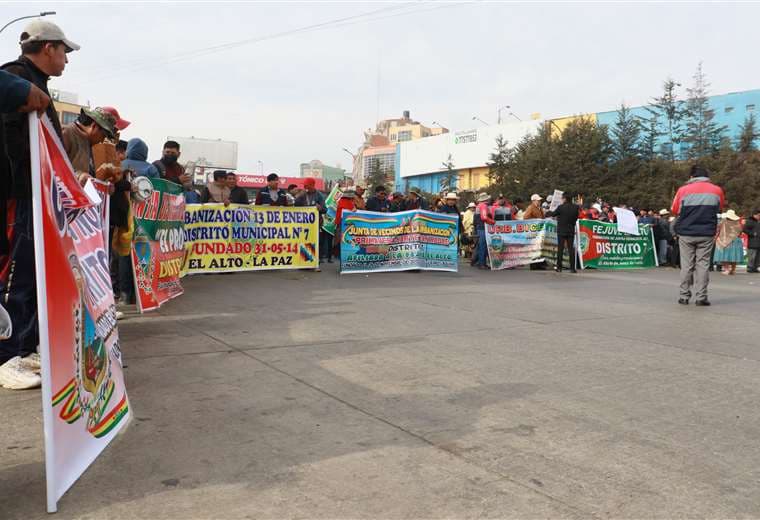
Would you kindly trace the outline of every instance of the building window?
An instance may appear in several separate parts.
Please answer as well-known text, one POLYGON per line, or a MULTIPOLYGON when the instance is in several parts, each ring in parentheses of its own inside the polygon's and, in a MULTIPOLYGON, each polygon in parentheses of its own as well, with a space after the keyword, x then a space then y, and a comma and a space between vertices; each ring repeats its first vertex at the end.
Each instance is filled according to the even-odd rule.
POLYGON ((397 135, 395 134, 391 134, 390 136, 390 140, 392 141, 396 141, 397 137, 397 135))
POLYGON ((412 140, 412 132, 410 131, 402 131, 398 133, 398 140, 399 142, 403 142, 412 140))
POLYGON ((62 125, 67 125, 72 123, 75 122, 78 117, 78 114, 70 112, 61 112, 61 121, 62 125))
POLYGON ((728 106, 724 108, 725 113, 730 113, 734 111, 734 107, 730 107, 728 106))
POLYGON ((755 104, 750 104, 746 105, 746 111, 751 112, 755 110, 755 104))

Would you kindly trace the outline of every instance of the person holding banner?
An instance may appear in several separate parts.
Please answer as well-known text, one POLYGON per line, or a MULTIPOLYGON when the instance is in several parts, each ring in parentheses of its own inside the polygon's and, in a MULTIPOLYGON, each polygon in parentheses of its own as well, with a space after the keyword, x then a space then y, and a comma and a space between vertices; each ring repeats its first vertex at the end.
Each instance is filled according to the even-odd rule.
POLYGON ((287 206, 288 202, 287 197, 288 193, 284 190, 279 188, 279 177, 276 173, 272 173, 267 176, 267 187, 260 190, 256 196, 255 203, 258 206, 264 205, 275 206, 287 206))
POLYGON ((489 269, 487 264, 488 258, 486 236, 486 223, 491 225, 496 224, 490 214, 489 203, 492 197, 486 193, 481 193, 477 199, 478 204, 476 210, 474 218, 474 223, 477 236, 476 253, 471 264, 479 269, 489 269))
POLYGON ((555 271, 561 273, 563 269, 563 256, 566 246, 569 255, 570 273, 577 273, 576 266, 576 255, 574 243, 576 224, 580 215, 580 207, 572 202, 571 196, 565 192, 561 196, 561 204, 553 211, 547 212, 547 216, 554 217, 557 219, 557 234, 558 244, 555 271))
MULTIPOLYGON (((5 231, 0 239, 0 297, 11 318, 12 329, 10 337, 0 341, 0 386, 11 389, 35 388, 41 385, 39 356, 36 352, 39 344, 32 211, 30 149, 28 115, 19 113, 3 114, 0 130, 0 216, 5 231)), ((66 66, 68 53, 80 49, 79 45, 67 39, 62 30, 51 22, 36 19, 26 26, 20 37, 21 57, 0 67, 6 72, 22 78, 37 87, 45 96, 50 97, 47 85, 50 76, 61 76, 66 66)), ((55 106, 50 102, 45 111, 58 138, 62 140, 62 129, 55 106)))

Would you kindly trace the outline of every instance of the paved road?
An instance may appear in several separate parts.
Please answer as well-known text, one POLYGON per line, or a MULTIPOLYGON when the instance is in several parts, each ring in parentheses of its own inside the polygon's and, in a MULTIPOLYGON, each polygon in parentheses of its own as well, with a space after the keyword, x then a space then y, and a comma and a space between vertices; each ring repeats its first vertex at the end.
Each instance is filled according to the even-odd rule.
MULTIPOLYGON (((332 266, 321 272, 286 272, 194 277, 185 281, 186 294, 153 314, 121 323, 128 389, 135 417, 127 429, 62 500, 57 518, 457 518, 760 517, 760 387, 760 275, 714 276, 711 308, 677 306, 677 275, 672 269, 575 275, 524 271, 482 272, 463 267, 462 274, 412 273, 337 276, 332 266)), ((0 519, 45 518, 39 392, 0 392, 0 519)))

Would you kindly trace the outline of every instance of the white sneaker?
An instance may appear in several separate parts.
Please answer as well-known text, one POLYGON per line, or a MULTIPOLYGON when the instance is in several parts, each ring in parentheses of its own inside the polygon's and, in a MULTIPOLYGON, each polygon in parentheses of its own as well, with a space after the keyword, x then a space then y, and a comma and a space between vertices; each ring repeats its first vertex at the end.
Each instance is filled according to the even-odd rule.
POLYGON ((36 388, 41 386, 41 377, 25 367, 23 363, 23 358, 17 356, 0 366, 0 386, 13 390, 28 389, 36 388))
POLYGON ((120 311, 115 311, 115 317, 117 321, 120 320, 122 320, 125 316, 124 312, 120 311))
POLYGON ((36 352, 29 355, 22 359, 21 365, 25 368, 35 373, 39 374, 41 370, 41 358, 39 353, 36 352))
POLYGON ((12 334, 12 322, 10 317, 6 309, 0 305, 0 340, 4 340, 10 338, 12 334))

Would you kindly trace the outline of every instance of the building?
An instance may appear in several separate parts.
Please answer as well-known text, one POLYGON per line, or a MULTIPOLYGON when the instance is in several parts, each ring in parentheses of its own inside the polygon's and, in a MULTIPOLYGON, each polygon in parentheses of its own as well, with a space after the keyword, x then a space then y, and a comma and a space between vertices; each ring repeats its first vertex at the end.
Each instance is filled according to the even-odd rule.
POLYGON ((326 187, 329 189, 335 184, 343 181, 346 177, 346 170, 337 166, 334 167, 326 165, 318 160, 313 160, 307 163, 301 163, 300 168, 301 178, 312 177, 316 179, 322 179, 324 182, 326 187))
POLYGON ((74 93, 62 91, 55 89, 50 89, 51 98, 62 125, 67 125, 74 122, 78 117, 83 106, 83 105, 78 104, 78 95, 74 93))
POLYGON ((380 120, 374 130, 368 129, 365 133, 365 141, 359 149, 357 154, 352 154, 354 160, 352 176, 356 184, 363 184, 372 168, 377 164, 388 180, 388 184, 392 183, 396 177, 396 144, 441 135, 450 131, 443 127, 428 127, 411 119, 409 111, 404 111, 401 118, 380 120))
MULTIPOLYGON (((242 173, 236 172, 237 180, 237 185, 245 190, 248 194, 250 200, 253 201, 259 191, 267 186, 267 176, 258 174, 242 173)), ((297 185, 299 189, 303 189, 305 179, 296 177, 279 177, 279 187, 286 190, 289 185, 293 184, 297 185)), ((315 179, 315 186, 317 190, 322 191, 328 190, 323 179, 315 179)))
MULTIPOLYGON (((709 96, 708 101, 714 115, 714 121, 719 125, 727 126, 726 135, 734 144, 740 135, 740 127, 748 116, 755 114, 760 110, 760 89, 709 96)), ((606 125, 610 128, 614 127, 618 117, 617 110, 595 113, 594 115, 598 125, 606 125)), ((642 119, 650 119, 653 115, 647 110, 647 106, 630 107, 631 116, 642 119)), ((675 155, 677 159, 685 159, 688 146, 684 142, 675 145, 675 155)), ((667 122, 662 119, 659 123, 659 132, 667 133, 667 122)), ((660 148, 668 142, 667 138, 664 134, 658 139, 660 148)))
POLYGON ((396 174, 395 181, 397 189, 406 190, 411 187, 417 187, 425 191, 433 193, 440 192, 446 183, 446 177, 450 175, 445 165, 450 159, 455 173, 455 188, 459 191, 482 189, 489 184, 488 175, 490 158, 495 149, 497 136, 502 136, 510 147, 516 146, 526 135, 536 135, 544 121, 525 121, 496 125, 490 125, 464 131, 444 134, 433 137, 398 144, 396 158, 396 174))

